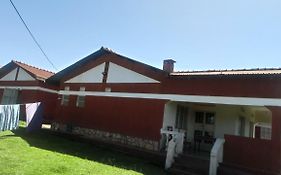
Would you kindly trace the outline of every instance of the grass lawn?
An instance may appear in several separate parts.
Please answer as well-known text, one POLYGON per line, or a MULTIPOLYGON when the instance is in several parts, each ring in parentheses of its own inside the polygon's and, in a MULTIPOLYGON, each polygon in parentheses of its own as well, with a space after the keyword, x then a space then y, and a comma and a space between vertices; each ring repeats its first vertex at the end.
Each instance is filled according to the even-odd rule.
POLYGON ((43 130, 36 133, 30 134, 26 132, 24 127, 20 127, 15 132, 8 131, 0 132, 0 175, 47 175, 51 174, 82 175, 137 175, 141 174, 154 175, 158 175, 165 174, 164 170, 160 167, 155 166, 144 160, 124 155, 124 154, 97 147, 93 145, 71 141, 57 136, 52 135, 48 132, 43 130))

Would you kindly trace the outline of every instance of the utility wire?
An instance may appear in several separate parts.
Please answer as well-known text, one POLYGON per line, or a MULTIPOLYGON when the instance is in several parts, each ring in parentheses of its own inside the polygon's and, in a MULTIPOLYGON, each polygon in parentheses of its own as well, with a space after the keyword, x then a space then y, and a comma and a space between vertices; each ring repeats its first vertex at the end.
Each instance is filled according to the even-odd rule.
POLYGON ((55 70, 58 70, 56 67, 49 58, 40 45, 36 39, 27 25, 20 14, 16 7, 12 1, 13 0, 10 0, 10 2, 13 7, 20 18, 25 27, 28 31, 33 40, 41 51, 47 60, 52 66, 55 70))

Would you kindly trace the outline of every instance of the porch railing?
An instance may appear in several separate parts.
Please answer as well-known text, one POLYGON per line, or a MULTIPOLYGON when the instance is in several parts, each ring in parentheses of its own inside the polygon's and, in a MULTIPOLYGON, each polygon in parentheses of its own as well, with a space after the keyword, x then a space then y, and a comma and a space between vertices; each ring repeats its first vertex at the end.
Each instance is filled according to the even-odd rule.
POLYGON ((209 175, 216 175, 217 173, 217 169, 219 165, 223 160, 223 147, 225 140, 220 138, 217 138, 212 148, 210 155, 210 162, 209 171, 209 175))
POLYGON ((161 129, 161 134, 167 135, 166 136, 166 138, 170 140, 166 143, 167 151, 165 166, 165 169, 167 169, 171 167, 174 161, 175 156, 176 157, 183 152, 184 137, 184 133, 175 131, 170 131, 161 129))

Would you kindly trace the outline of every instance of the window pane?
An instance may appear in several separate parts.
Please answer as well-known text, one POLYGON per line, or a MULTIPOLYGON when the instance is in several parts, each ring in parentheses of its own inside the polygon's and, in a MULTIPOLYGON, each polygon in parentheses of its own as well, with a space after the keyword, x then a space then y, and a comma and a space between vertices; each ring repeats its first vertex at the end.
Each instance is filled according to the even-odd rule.
POLYGON ((85 96, 77 96, 77 100, 76 105, 78 107, 84 107, 85 103, 85 96))
POLYGON ((204 143, 211 144, 215 141, 213 140, 214 136, 214 133, 209 131, 205 131, 205 136, 204 134, 205 140, 204 138, 204 143))
POLYGON ((271 140, 271 128, 261 127, 261 129, 260 133, 261 131, 260 136, 261 134, 260 138, 263 139, 271 140))
POLYGON ((204 117, 204 113, 202 112, 196 112, 195 115, 195 122, 198 123, 203 123, 204 117))
POLYGON ((64 106, 68 106, 69 100, 69 95, 63 95, 62 98, 61 104, 64 106))
POLYGON ((205 137, 213 138, 213 134, 215 133, 209 131, 205 131, 205 137))
POLYGON ((203 131, 199 130, 195 130, 194 133, 194 137, 202 137, 203 135, 203 131))
POLYGON ((206 113, 206 124, 214 124, 214 122, 215 114, 213 113, 206 113))

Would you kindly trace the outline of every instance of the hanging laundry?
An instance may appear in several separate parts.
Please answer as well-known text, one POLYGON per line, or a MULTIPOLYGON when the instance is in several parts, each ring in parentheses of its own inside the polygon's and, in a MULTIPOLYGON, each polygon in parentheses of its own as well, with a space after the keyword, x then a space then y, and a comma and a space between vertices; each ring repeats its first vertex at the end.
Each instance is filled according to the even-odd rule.
POLYGON ((36 102, 38 103, 32 103, 26 104, 26 119, 27 131, 29 132, 41 129, 42 124, 43 120, 43 108, 41 102, 36 102))
POLYGON ((18 127, 19 119, 19 105, 0 105, 0 131, 11 130, 13 130, 17 128, 18 127))

